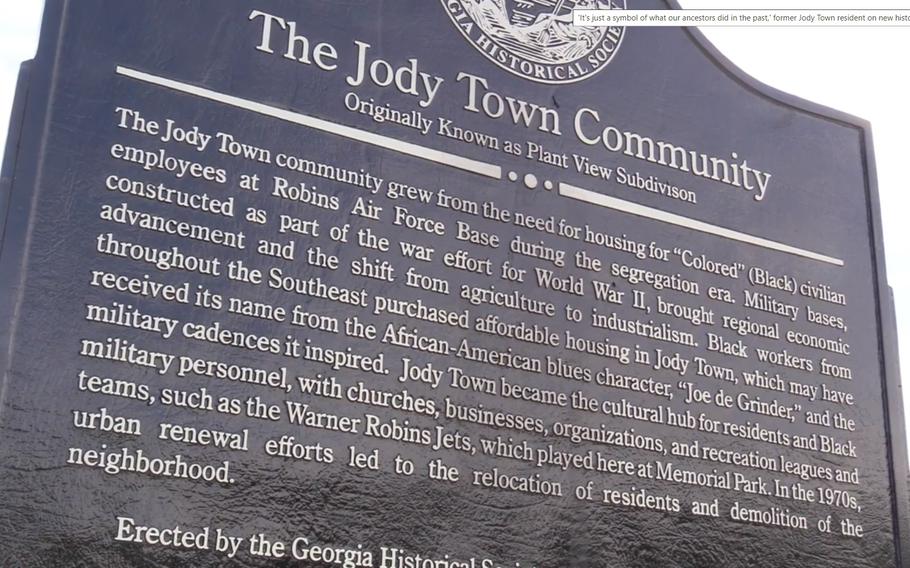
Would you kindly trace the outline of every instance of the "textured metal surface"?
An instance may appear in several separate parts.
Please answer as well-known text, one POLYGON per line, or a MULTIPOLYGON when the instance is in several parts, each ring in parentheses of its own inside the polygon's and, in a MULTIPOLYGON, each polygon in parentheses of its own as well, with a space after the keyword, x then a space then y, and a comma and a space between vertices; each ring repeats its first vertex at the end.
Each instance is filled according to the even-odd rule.
MULTIPOLYGON (((861 464, 831 457, 830 464, 861 467, 864 539, 851 539, 701 518, 685 512, 675 515, 500 492, 378 472, 359 472, 344 466, 346 445, 422 455, 405 445, 245 418, 148 406, 78 393, 75 385, 80 368, 136 380, 156 389, 210 387, 216 394, 244 398, 252 393, 242 385, 201 382, 77 357, 81 338, 129 337, 147 347, 173 351, 175 344, 129 330, 110 331, 84 321, 86 302, 111 299, 86 285, 89 270, 124 267, 94 251, 96 235, 104 230, 165 248, 173 243, 152 233, 105 228, 97 215, 102 202, 116 203, 102 185, 110 172, 182 186, 184 182, 134 170, 109 158, 111 143, 143 140, 115 128, 114 108, 122 105, 247 137, 257 143, 430 186, 516 210, 534 211, 642 238, 642 221, 500 181, 490 181, 116 76, 118 64, 368 130, 376 130, 368 119, 342 109, 343 77, 256 52, 256 27, 246 21, 251 5, 210 0, 145 2, 49 1, 39 54, 19 90, 14 116, 21 116, 22 131, 12 129, 2 185, 11 187, 0 259, 1 314, 10 324, 2 334, 4 373, 0 392, 0 563, 4 566, 268 566, 325 565, 239 555, 232 561, 212 552, 113 542, 118 514, 149 525, 222 528, 232 535, 263 533, 287 540, 304 535, 314 543, 395 547, 435 557, 478 558, 543 567, 702 568, 788 567, 885 568, 898 566, 895 514, 906 511, 906 474, 902 432, 891 434, 901 419, 889 302, 886 291, 867 125, 762 88, 726 66, 698 35, 676 28, 628 29, 618 56, 603 70, 580 84, 562 86, 534 84, 497 68, 465 41, 437 1, 260 2, 255 7, 298 20, 313 41, 332 41, 350 62, 354 39, 369 42, 375 55, 399 62, 417 56, 421 65, 450 81, 432 110, 472 128, 508 137, 511 131, 463 109, 463 87, 453 80, 461 69, 486 77, 497 90, 561 108, 594 107, 604 112, 604 122, 721 155, 732 150, 774 172, 774 185, 761 204, 716 185, 700 189, 698 215, 706 221, 844 258, 844 270, 813 264, 804 269, 807 279, 834 280, 851 296, 846 312, 851 329, 861 464), (94 447, 138 447, 150 455, 181 454, 212 462, 231 460, 236 483, 228 487, 65 465, 69 446, 94 447), (248 454, 157 441, 152 427, 138 440, 72 428, 72 410, 103 407, 137 418, 235 430, 249 428, 256 443, 248 454), (336 447, 336 464, 322 465, 266 457, 261 448, 264 439, 288 434, 336 447)), ((709 241, 712 254, 787 272, 795 260, 727 242, 709 241)), ((677 485, 671 489, 683 501, 720 499, 767 506, 771 501, 677 485)), ((397 130, 399 138, 488 161, 489 154, 452 142, 397 130)), ((195 342, 187 352, 244 364, 263 363, 256 355, 195 342)), ((529 474, 536 468, 449 452, 440 455, 466 472, 505 464, 529 474)), ((627 478, 546 471, 569 488, 590 479, 603 486, 632 487, 627 478)), ((268 334, 266 323, 202 311, 193 315, 268 334)), ((343 208, 321 217, 327 223, 360 222, 347 213, 356 197, 335 187, 343 208)), ((684 238, 678 229, 655 223, 646 236, 667 244, 684 238)), ((619 195, 680 214, 694 211, 647 196, 619 195)), ((538 137, 558 151, 589 150, 570 138, 538 137)), ((493 436, 488 428, 442 420, 443 424, 475 436, 493 436)), ((531 170, 528 160, 501 155, 498 163, 520 172, 531 170)), ((566 169, 559 180, 591 188, 591 179, 566 169)), ((670 441, 689 441, 691 432, 660 427, 661 436, 670 441)), ((390 284, 371 288, 393 297, 417 293, 390 284)), ((500 407, 536 415, 541 409, 511 400, 500 407)), ((641 452, 609 447, 610 457, 639 459, 641 452)), ((234 161, 205 153, 204 161, 236 170, 234 161)), ((155 312, 182 318, 185 308, 156 305, 155 312)), ((726 439, 712 440, 725 450, 756 447, 726 439)), ((320 409, 345 413, 347 405, 319 400, 320 409)), ((292 373, 322 372, 299 362, 286 364, 292 373)), ((376 89, 376 101, 402 104, 402 99, 376 89)), ((391 362, 411 352, 383 346, 391 362)), ((343 260, 360 256, 361 250, 337 247, 343 260)), ((207 283, 218 292, 230 290, 223 279, 207 283)), ((577 419, 562 409, 547 419, 577 419)), ((567 358, 593 366, 591 359, 572 353, 567 358)), ((285 204, 267 204, 271 211, 292 211, 285 204)), ((263 289, 262 298, 279 301, 279 294, 263 289)), ((629 7, 666 7, 656 0, 629 7)), ((637 487, 668 488, 644 479, 637 487)), ((459 392, 462 402, 486 402, 459 392)), ((502 228, 480 221, 476 224, 492 232, 502 228)), ((212 194, 236 189, 204 186, 212 194)), ((299 268, 299 274, 318 275, 317 269, 299 268)), ((635 265, 658 269, 652 260, 635 265)), ((705 276, 704 285, 724 283, 705 276)))

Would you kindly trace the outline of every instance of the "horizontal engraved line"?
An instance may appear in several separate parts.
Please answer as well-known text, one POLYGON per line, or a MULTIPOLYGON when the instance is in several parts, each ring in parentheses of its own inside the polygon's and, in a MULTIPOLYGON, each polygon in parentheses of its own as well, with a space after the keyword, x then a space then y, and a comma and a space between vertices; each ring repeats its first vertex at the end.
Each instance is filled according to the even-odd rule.
POLYGON ((845 264, 843 260, 793 246, 708 223, 602 194, 565 183, 559 182, 559 189, 560 195, 580 201, 651 219, 728 239, 798 256, 842 267, 845 264))
POLYGON ((185 83, 157 76, 121 66, 116 67, 117 74, 166 88, 289 122, 426 160, 495 179, 502 179, 502 171, 500 166, 479 161, 385 136, 302 114, 185 83))

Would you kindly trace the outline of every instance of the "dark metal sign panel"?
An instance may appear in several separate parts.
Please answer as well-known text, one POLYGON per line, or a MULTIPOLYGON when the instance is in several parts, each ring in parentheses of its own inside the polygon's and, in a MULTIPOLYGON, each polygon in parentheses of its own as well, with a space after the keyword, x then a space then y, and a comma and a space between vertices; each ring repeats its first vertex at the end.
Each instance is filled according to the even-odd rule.
MULTIPOLYGON (((906 538, 906 464, 890 296, 885 280, 869 129, 864 122, 770 90, 734 69, 693 29, 578 28, 570 21, 574 7, 622 9, 625 3, 534 0, 167 2, 49 1, 38 55, 23 71, 3 172, 2 313, 4 320, 0 401, 0 564, 7 566, 342 566, 402 568, 637 567, 897 567, 906 538)), ((629 8, 675 8, 656 0, 629 8)))

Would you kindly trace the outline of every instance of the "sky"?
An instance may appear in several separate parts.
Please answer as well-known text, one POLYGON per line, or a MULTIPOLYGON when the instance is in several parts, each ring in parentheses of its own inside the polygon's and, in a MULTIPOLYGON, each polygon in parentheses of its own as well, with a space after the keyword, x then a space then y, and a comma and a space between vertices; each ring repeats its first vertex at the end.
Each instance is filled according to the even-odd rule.
POLYGON ((22 61, 33 58, 37 45, 43 0, 16 0, 5 3, 2 9, 3 16, 0 20, 0 137, 4 145, 0 147, 0 157, 4 151, 9 115, 12 103, 19 67, 22 61))
MULTIPOLYGON (((903 217, 910 208, 910 190, 905 169, 910 131, 910 74, 906 57, 910 52, 910 28, 855 28, 703 28, 704 34, 734 63, 759 80, 782 91, 867 119, 872 123, 884 232, 888 280, 894 291, 902 361, 910 361, 910 258, 905 249, 910 243, 910 222, 903 217)), ((0 21, 0 136, 5 136, 19 64, 35 54, 43 0, 16 0, 5 3, 0 21)), ((910 0, 851 0, 801 0, 787 7, 805 9, 910 8, 910 0)), ((776 0, 680 0, 683 8, 726 9, 772 8, 788 3, 776 0)), ((910 409, 910 391, 904 388, 906 409, 910 409)), ((628 6, 633 9, 635 0, 627 0, 628 6)))
MULTIPOLYGON (((905 369, 910 369, 910 224, 905 216, 910 209, 910 177, 904 172, 908 159, 910 126, 910 75, 907 58, 910 53, 910 27, 884 28, 711 28, 700 30, 732 62, 763 83, 805 99, 866 119, 871 123, 878 178, 888 280, 895 297, 900 356, 905 369)), ((910 0, 837 0, 786 2, 775 0, 679 0, 683 8, 704 9, 739 9, 785 7, 804 9, 879 9, 910 8, 910 0)), ((905 421, 910 415, 910 388, 904 388, 905 421)), ((904 372, 904 381, 910 381, 909 370, 904 372)))

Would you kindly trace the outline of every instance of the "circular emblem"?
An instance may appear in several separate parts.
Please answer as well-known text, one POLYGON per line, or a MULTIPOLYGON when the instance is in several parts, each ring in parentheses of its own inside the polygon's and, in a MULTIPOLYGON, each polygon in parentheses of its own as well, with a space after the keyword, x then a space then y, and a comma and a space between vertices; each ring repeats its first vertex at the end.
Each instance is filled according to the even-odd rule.
POLYGON ((536 82, 555 84, 571 83, 585 79, 604 68, 612 59, 619 47, 625 31, 625 27, 585 27, 573 25, 573 9, 625 9, 625 0, 441 0, 453 22, 470 42, 489 59, 501 67, 517 75, 536 82))

